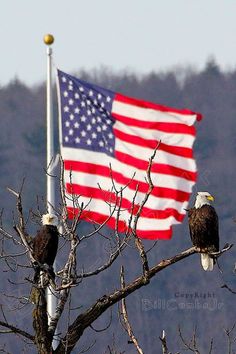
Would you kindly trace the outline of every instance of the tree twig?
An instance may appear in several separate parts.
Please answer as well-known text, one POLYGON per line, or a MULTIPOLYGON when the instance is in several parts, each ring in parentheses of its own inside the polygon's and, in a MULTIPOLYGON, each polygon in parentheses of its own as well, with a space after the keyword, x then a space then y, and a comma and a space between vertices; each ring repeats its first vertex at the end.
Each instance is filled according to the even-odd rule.
POLYGON ((162 344, 162 354, 170 354, 168 350, 167 344, 165 331, 163 329, 162 334, 161 338, 160 336, 159 338, 162 344))
POLYGON ((236 291, 232 290, 227 284, 225 284, 221 286, 221 288, 225 288, 231 292, 231 293, 236 294, 236 291))
POLYGON ((200 354, 200 353, 197 347, 196 336, 196 328, 194 329, 192 337, 189 343, 185 340, 181 331, 180 325, 178 329, 179 331, 179 336, 181 340, 185 347, 185 349, 190 350, 192 352, 196 354, 200 354))
MULTIPOLYGON (((149 282, 149 268, 147 254, 145 251, 142 241, 138 238, 137 233, 137 227, 138 221, 140 217, 144 207, 150 196, 153 190, 154 186, 151 177, 151 169, 153 161, 156 155, 157 150, 159 147, 161 142, 160 140, 154 151, 151 157, 150 156, 148 167, 146 172, 148 185, 148 190, 145 195, 134 218, 134 224, 132 230, 132 232, 135 238, 135 244, 137 249, 138 249, 142 261, 144 278, 146 282, 149 282)), ((133 203, 134 205, 134 200, 133 203)))
MULTIPOLYGON (((133 331, 129 320, 128 315, 125 298, 122 298, 121 303, 121 310, 120 314, 122 318, 124 323, 124 327, 130 338, 130 343, 133 343, 136 349, 139 354, 143 354, 143 351, 139 344, 137 339, 135 336, 133 331)), ((121 268, 120 275, 121 289, 125 289, 124 271, 124 267, 122 265, 121 268)))
MULTIPOLYGON (((6 333, 10 333, 16 333, 32 341, 34 341, 34 336, 25 331, 22 330, 17 327, 14 326, 5 322, 1 321, 0 322, 0 326, 10 329, 8 330, 11 330, 6 333)), ((1 330, 0 333, 2 333, 1 330)), ((3 332, 5 333, 7 332, 3 332)))

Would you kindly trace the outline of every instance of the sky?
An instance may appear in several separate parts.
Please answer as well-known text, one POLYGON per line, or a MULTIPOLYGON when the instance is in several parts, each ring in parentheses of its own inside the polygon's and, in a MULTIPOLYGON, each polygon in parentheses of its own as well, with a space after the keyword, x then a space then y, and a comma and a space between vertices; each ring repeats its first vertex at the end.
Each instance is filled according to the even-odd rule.
POLYGON ((56 42, 52 45, 54 65, 67 72, 78 72, 83 68, 89 70, 106 66, 117 72, 128 69, 138 74, 142 74, 152 71, 164 71, 177 66, 183 67, 189 65, 193 66, 200 70, 210 57, 214 57, 218 64, 225 70, 236 68, 236 42, 235 38, 236 28, 236 0, 79 0, 2 0, 0 13, 1 59, 0 74, 0 86, 4 85, 17 77, 28 85, 33 85, 45 81, 46 71, 46 47, 43 41, 43 36, 47 33, 53 33, 56 42))

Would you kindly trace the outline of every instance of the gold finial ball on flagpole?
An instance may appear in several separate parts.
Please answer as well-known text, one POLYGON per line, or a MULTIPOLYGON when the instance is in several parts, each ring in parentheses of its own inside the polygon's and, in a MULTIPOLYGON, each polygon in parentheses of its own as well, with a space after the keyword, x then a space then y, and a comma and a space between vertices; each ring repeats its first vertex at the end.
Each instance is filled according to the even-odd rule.
POLYGON ((44 42, 46 45, 50 45, 53 44, 54 40, 54 38, 52 34, 46 34, 44 37, 44 42))

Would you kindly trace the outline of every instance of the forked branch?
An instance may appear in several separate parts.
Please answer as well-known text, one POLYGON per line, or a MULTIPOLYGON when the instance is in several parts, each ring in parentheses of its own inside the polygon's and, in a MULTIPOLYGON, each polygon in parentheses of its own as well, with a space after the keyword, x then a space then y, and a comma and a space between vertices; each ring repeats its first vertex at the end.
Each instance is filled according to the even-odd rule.
MULTIPOLYGON (((85 329, 89 327, 97 318, 109 308, 121 300, 129 295, 147 284, 142 274, 123 288, 121 288, 108 295, 105 295, 97 300, 92 306, 83 313, 80 314, 69 327, 66 335, 61 341, 58 347, 55 352, 57 354, 64 354, 64 348, 65 342, 67 345, 67 354, 71 353, 75 345, 82 335, 85 329)), ((150 279, 166 268, 198 252, 198 250, 194 247, 192 247, 168 259, 163 260, 149 270, 149 275, 150 279)))

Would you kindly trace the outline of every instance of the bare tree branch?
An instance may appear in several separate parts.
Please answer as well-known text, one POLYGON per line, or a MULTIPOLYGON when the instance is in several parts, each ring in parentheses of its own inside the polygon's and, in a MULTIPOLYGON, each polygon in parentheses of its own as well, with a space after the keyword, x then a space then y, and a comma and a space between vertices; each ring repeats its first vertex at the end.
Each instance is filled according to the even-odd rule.
POLYGON ((108 323, 104 328, 100 329, 95 329, 94 326, 90 325, 90 328, 93 330, 98 333, 106 331, 110 326, 112 322, 112 310, 111 313, 110 318, 108 323))
POLYGON ((234 338, 232 338, 233 333, 235 329, 236 323, 229 329, 224 329, 224 331, 227 337, 228 345, 228 353, 226 354, 233 354, 235 353, 231 350, 233 349, 232 346, 235 341, 236 343, 236 337, 234 338))
MULTIPOLYGON (((123 192, 127 186, 117 189, 112 179, 113 188, 107 192, 112 193, 112 198, 108 198, 107 204, 110 211, 110 215, 101 226, 94 222, 94 230, 87 234, 78 234, 77 228, 80 232, 79 225, 82 214, 88 205, 79 202, 80 196, 71 194, 70 200, 77 211, 73 220, 67 220, 68 216, 66 205, 67 197, 64 186, 64 165, 61 169, 60 182, 62 210, 56 212, 61 215, 63 227, 62 235, 64 244, 68 248, 67 255, 64 265, 58 275, 54 289, 58 300, 56 311, 53 317, 49 317, 47 313, 45 293, 43 289, 34 285, 38 296, 36 306, 33 312, 33 325, 35 332, 35 336, 9 325, 3 312, 3 320, 0 324, 4 328, 0 333, 12 333, 19 334, 35 343, 40 354, 50 353, 57 354, 71 353, 86 329, 90 327, 94 330, 99 332, 107 329, 98 330, 94 328, 93 323, 107 310, 120 301, 122 305, 122 317, 127 332, 138 353, 143 353, 137 339, 134 335, 128 316, 125 299, 129 295, 147 284, 158 273, 168 267, 198 252, 202 253, 202 250, 192 247, 168 259, 162 261, 150 268, 148 262, 147 252, 144 247, 142 240, 137 237, 138 221, 142 214, 143 209, 153 189, 153 184, 151 178, 151 169, 158 145, 149 161, 146 180, 148 189, 141 203, 137 206, 134 202, 138 192, 138 183, 135 191, 131 210, 128 222, 129 226, 123 236, 118 233, 118 229, 122 207, 123 192), (96 275, 109 268, 127 246, 133 246, 133 242, 139 254, 142 270, 139 277, 125 285, 123 268, 121 271, 121 287, 99 298, 87 309, 82 312, 71 322, 70 312, 71 308, 70 303, 71 289, 76 286, 86 278, 96 275), (82 241, 89 239, 97 233, 109 240, 109 254, 104 264, 91 271, 78 273, 77 264, 79 247, 82 241), (62 337, 58 337, 59 347, 54 351, 51 346, 55 329, 69 300, 68 327, 62 337), (114 237, 112 238, 108 235, 103 235, 102 227, 109 221, 114 213, 116 217, 114 237)), ((27 221, 25 223, 21 195, 24 182, 19 192, 8 189, 16 198, 16 204, 18 220, 15 224, 14 228, 17 233, 15 237, 3 229, 0 219, 0 231, 3 236, 1 257, 5 259, 11 269, 16 271, 18 266, 17 257, 27 255, 34 267, 35 262, 29 237, 26 231, 27 221), (16 246, 23 246, 24 252, 13 254, 7 254, 7 248, 3 243, 4 238, 13 241, 16 246)), ((185 348, 199 354, 197 347, 196 332, 189 343, 182 337, 185 348)), ((217 258, 230 249, 233 245, 226 245, 223 249, 210 255, 217 258)), ((169 354, 164 332, 161 341, 163 354, 169 354)), ((211 354, 213 346, 212 341, 208 352, 211 354)), ((42 271, 45 265, 39 265, 42 271)))
MULTIPOLYGON (((87 310, 83 313, 78 316, 75 320, 69 327, 67 335, 63 338, 55 352, 57 354, 63 354, 64 350, 64 344, 67 340, 67 350, 68 354, 72 351, 77 342, 82 335, 85 329, 99 317, 103 313, 110 307, 125 297, 137 290, 143 286, 147 285, 146 281, 143 275, 142 275, 127 285, 122 289, 117 290, 109 295, 106 295, 100 298, 87 310)), ((168 259, 162 261, 150 269, 149 272, 150 279, 158 273, 169 266, 180 261, 181 260, 188 257, 196 252, 195 247, 192 247, 168 259)))
POLYGON ((162 354, 170 354, 168 350, 166 338, 166 337, 164 329, 162 332, 162 336, 160 337, 159 338, 162 344, 162 354))
MULTIPOLYGON (((124 323, 124 327, 130 338, 130 343, 133 343, 136 349, 139 354, 143 354, 143 351, 139 344, 137 339, 134 334, 130 323, 129 320, 128 315, 125 298, 122 298, 121 303, 121 309, 120 313, 121 317, 122 318, 124 323)), ((120 273, 121 289, 125 289, 124 271, 124 267, 122 265, 120 273)))
POLYGON ((20 335, 34 342, 35 337, 32 335, 28 333, 27 332, 20 329, 19 328, 7 323, 8 322, 0 321, 0 326, 4 327, 9 329, 9 331, 5 332, 4 330, 4 332, 0 330, 0 333, 15 333, 20 335))
MULTIPOLYGON (((218 258, 219 257, 224 253, 231 249, 234 245, 235 244, 229 244, 227 243, 222 249, 217 252, 214 252, 208 253, 208 255, 213 256, 218 258)), ((205 252, 201 252, 199 253, 203 253, 205 252)))
POLYGON ((197 347, 196 336, 196 328, 194 329, 192 337, 190 341, 191 342, 187 342, 184 338, 182 333, 181 330, 180 325, 178 329, 179 331, 179 337, 180 337, 182 342, 184 345, 185 349, 187 349, 196 354, 201 354, 198 349, 197 347))
POLYGON ((8 187, 7 190, 15 196, 17 200, 17 208, 19 219, 19 224, 20 228, 24 234, 26 233, 25 230, 25 224, 23 212, 22 203, 22 199, 21 197, 24 185, 25 179, 23 179, 21 187, 19 192, 17 192, 12 189, 8 187))
POLYGON ((145 196, 140 205, 136 215, 135 214, 133 229, 132 227, 132 232, 135 238, 135 244, 137 249, 138 249, 141 259, 142 259, 143 271, 144 276, 147 282, 149 282, 149 268, 147 255, 144 248, 142 241, 137 237, 137 231, 136 233, 138 221, 140 217, 144 207, 150 196, 153 190, 154 186, 151 177, 151 170, 152 164, 156 154, 158 148, 161 142, 160 140, 154 151, 150 159, 149 158, 149 162, 146 174, 147 174, 148 190, 145 195, 145 196))
POLYGON ((225 284, 221 286, 221 288, 225 288, 231 292, 231 293, 236 294, 236 291, 232 290, 227 284, 225 284))
POLYGON ((209 353, 207 354, 212 354, 213 346, 213 340, 212 338, 210 344, 209 353))
MULTIPOLYGON (((64 348, 64 344, 67 340, 67 354, 71 353, 75 345, 82 335, 85 329, 92 323, 103 313, 110 307, 121 300, 145 285, 147 285, 145 277, 142 275, 137 278, 131 282, 122 289, 117 290, 109 295, 106 295, 100 298, 88 309, 83 313, 78 316, 75 320, 69 327, 67 335, 61 341, 58 347, 55 352, 55 354, 63 354, 64 348)), ((192 247, 168 259, 162 261, 156 265, 149 269, 149 276, 151 280, 156 274, 175 263, 176 263, 192 255, 201 251, 194 247, 192 247)))

